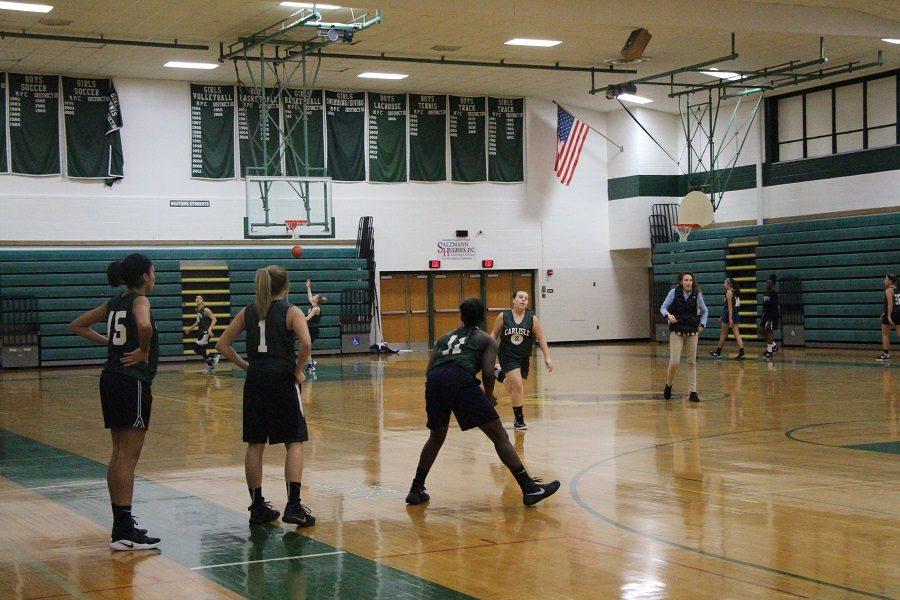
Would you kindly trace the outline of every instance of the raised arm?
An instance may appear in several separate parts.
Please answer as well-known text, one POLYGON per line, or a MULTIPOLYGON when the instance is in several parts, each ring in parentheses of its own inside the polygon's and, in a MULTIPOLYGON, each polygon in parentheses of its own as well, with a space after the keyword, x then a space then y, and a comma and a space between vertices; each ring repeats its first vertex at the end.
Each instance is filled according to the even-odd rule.
POLYGON ((124 354, 121 359, 122 364, 127 366, 142 363, 149 362, 150 346, 153 334, 153 326, 151 316, 151 308, 149 299, 145 296, 140 295, 135 298, 132 306, 132 310, 138 333, 138 348, 131 352, 124 354))
POLYGON ((246 328, 245 321, 245 309, 241 309, 237 315, 232 319, 229 325, 220 337, 216 345, 216 349, 220 355, 224 356, 233 363, 242 369, 246 371, 249 365, 234 349, 231 345, 246 328))
POLYGON ((312 301, 313 293, 311 287, 311 280, 307 278, 306 282, 306 286, 308 302, 312 305, 312 301))
POLYGON ((295 368, 295 377, 301 384, 305 379, 303 370, 311 354, 311 338, 306 319, 301 310, 295 306, 291 306, 286 317, 287 325, 288 329, 292 330, 300 343, 300 350, 297 357, 295 368))
POLYGON ((548 345, 543 333, 539 319, 535 316, 533 319, 533 328, 535 337, 538 342, 544 358, 545 364, 549 372, 553 372, 553 366, 548 345))
POLYGON ((106 316, 107 306, 106 302, 82 314, 72 321, 68 327, 69 331, 84 338, 101 345, 108 345, 108 338, 92 329, 91 325, 103 322, 106 316))

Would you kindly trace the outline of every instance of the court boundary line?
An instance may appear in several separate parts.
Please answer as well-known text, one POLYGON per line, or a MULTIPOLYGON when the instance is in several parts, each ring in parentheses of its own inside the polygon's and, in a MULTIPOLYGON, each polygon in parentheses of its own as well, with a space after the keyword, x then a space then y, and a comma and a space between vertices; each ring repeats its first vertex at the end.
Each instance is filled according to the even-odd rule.
POLYGON ((341 550, 337 551, 285 557, 234 562, 211 565, 205 565, 190 567, 190 571, 195 571, 209 569, 241 565, 282 561, 291 560, 295 560, 325 556, 331 556, 347 554, 347 551, 341 550))

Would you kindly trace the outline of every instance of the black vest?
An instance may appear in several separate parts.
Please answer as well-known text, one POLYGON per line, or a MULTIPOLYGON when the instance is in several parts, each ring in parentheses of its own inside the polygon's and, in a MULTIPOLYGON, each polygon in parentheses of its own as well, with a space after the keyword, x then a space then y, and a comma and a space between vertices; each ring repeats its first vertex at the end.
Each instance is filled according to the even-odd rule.
POLYGON ((684 335, 692 335, 698 333, 700 322, 700 317, 698 313, 698 292, 694 288, 686 300, 684 297, 683 289, 679 286, 674 289, 674 299, 669 309, 669 313, 676 317, 677 322, 669 326, 670 331, 676 333, 684 335))

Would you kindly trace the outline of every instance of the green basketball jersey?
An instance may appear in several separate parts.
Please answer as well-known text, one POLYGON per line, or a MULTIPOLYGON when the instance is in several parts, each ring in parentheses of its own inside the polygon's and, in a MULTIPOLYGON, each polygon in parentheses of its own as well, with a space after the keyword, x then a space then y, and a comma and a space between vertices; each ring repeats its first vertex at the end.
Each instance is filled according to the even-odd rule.
POLYGON ((477 327, 461 327, 439 339, 436 345, 438 354, 429 367, 429 371, 443 364, 455 363, 476 374, 481 371, 481 362, 482 358, 476 336, 477 327))
POLYGON ((151 314, 151 324, 153 331, 149 351, 148 362, 130 366, 126 366, 121 363, 122 356, 139 348, 138 328, 133 313, 133 304, 138 295, 130 290, 115 296, 108 301, 106 307, 107 312, 106 316, 108 344, 108 357, 103 370, 107 372, 125 375, 142 381, 147 384, 151 383, 156 373, 159 359, 159 350, 157 330, 151 314))
POLYGON ((501 358, 507 357, 524 359, 531 356, 534 339, 533 325, 534 313, 527 308, 521 323, 516 323, 512 309, 503 312, 503 322, 498 353, 501 358))
POLYGON ((198 308, 197 315, 198 334, 202 335, 203 333, 208 332, 211 324, 212 320, 209 316, 205 314, 205 308, 198 308))
POLYGON ((296 353, 294 345, 295 333, 286 327, 286 315, 292 305, 286 299, 280 299, 272 302, 264 319, 260 319, 255 304, 249 305, 245 311, 245 326, 247 334, 247 353, 250 370, 259 371, 272 371, 293 373, 296 365, 296 353))

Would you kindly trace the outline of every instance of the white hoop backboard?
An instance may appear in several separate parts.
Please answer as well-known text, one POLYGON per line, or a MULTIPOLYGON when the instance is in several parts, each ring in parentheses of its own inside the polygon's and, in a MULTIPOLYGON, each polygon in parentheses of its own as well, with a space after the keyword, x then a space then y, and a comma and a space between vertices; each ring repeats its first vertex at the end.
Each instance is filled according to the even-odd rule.
POLYGON ((678 215, 678 223, 696 224, 702 227, 706 226, 714 222, 714 212, 712 204, 709 197, 701 191, 692 191, 683 197, 679 206, 678 215))

